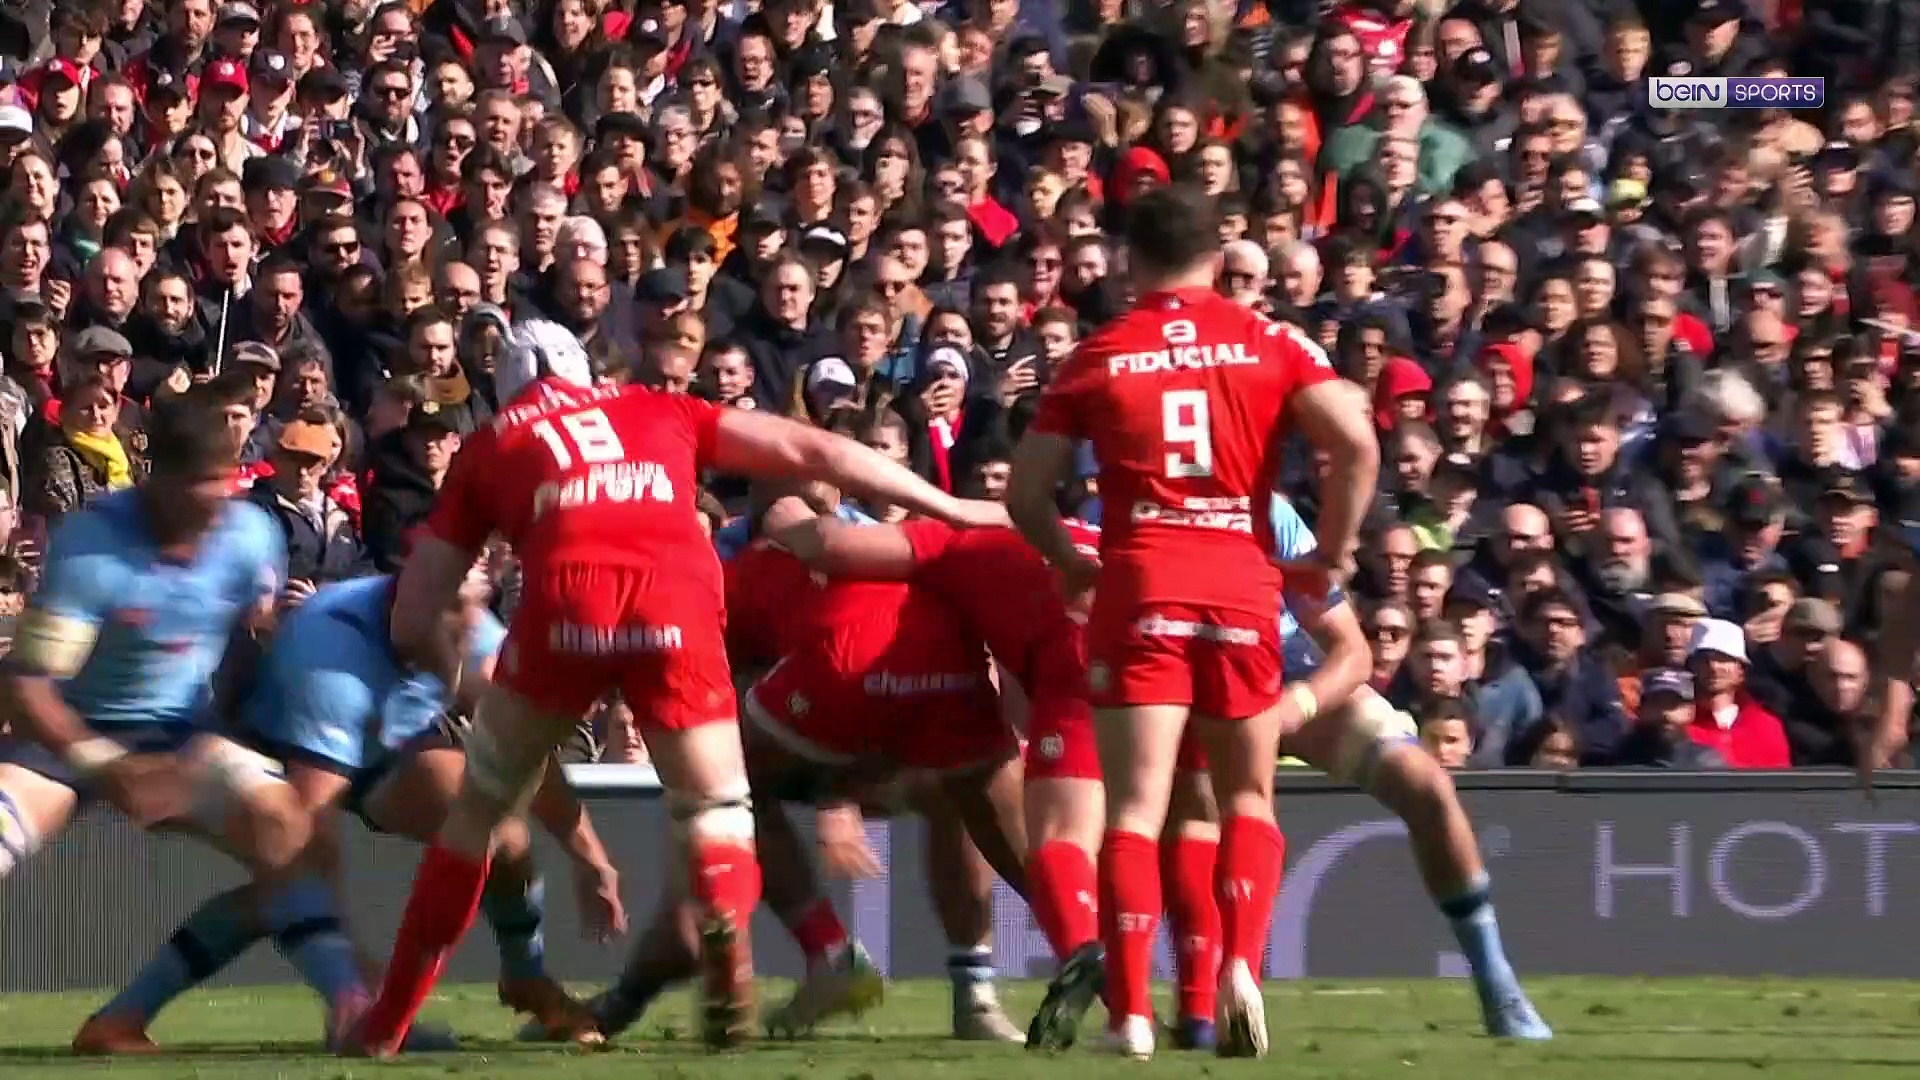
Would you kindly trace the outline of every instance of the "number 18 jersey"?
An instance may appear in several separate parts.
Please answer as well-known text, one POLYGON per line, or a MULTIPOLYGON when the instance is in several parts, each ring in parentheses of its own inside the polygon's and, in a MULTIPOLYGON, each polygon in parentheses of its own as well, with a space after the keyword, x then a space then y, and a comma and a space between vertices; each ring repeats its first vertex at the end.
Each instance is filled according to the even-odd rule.
POLYGON ((1125 609, 1170 602, 1273 618, 1279 604, 1280 574, 1271 561, 1270 479, 1278 473, 1283 412, 1295 391, 1336 377, 1324 353, 1293 327, 1272 321, 1209 290, 1189 289, 1145 294, 1134 309, 1087 338, 1044 393, 1033 429, 1091 443, 1099 464, 1100 493, 1104 506, 1099 603, 1125 609))
POLYGON ((733 719, 734 700, 724 641, 724 597, 718 557, 699 520, 695 488, 699 468, 712 459, 720 416, 718 408, 695 398, 640 389, 590 389, 551 379, 534 383, 458 453, 429 523, 434 535, 474 552, 496 531, 512 544, 523 565, 523 591, 496 669, 500 684, 549 714, 578 716, 609 691, 619 690, 643 727, 679 730, 733 719))
POLYGON ((719 418, 718 407, 693 397, 638 388, 584 388, 552 378, 535 383, 504 408, 492 424, 471 436, 454 461, 429 523, 435 535, 466 550, 477 551, 494 531, 504 535, 528 570, 563 563, 650 568, 665 563, 710 585, 717 606, 721 596, 719 564, 696 509, 696 486, 700 468, 711 459, 719 418))

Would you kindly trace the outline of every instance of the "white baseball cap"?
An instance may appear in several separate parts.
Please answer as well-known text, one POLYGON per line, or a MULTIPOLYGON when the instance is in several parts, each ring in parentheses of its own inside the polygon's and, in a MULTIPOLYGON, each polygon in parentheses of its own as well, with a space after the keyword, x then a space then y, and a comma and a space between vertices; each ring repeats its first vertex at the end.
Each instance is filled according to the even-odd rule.
POLYGON ((1730 621, 1717 619, 1703 619, 1695 624, 1691 636, 1688 653, 1689 658, 1704 653, 1713 653, 1738 660, 1743 664, 1748 663, 1748 657, 1744 630, 1738 625, 1730 621))
POLYGON ((0 106, 0 131, 14 132, 31 135, 34 129, 33 117, 24 107, 17 105, 0 106))

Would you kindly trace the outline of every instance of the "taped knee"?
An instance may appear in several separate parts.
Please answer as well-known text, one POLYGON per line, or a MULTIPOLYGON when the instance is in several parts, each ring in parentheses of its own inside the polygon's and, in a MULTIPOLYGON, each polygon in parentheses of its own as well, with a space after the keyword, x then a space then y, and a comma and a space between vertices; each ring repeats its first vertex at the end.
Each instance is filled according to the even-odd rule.
POLYGON ((5 878, 32 855, 37 848, 38 838, 33 828, 13 797, 0 790, 0 880, 5 878))
POLYGON ((1377 763, 1385 752, 1396 746, 1418 743, 1417 729, 1411 717, 1391 706, 1382 696, 1367 694, 1351 706, 1352 717, 1343 730, 1330 774, 1334 779, 1369 790, 1377 763))
POLYGON ((487 798, 505 808, 509 817, 525 815, 544 776, 549 754, 543 751, 536 756, 502 738, 496 723, 488 723, 484 711, 475 721, 466 738, 466 781, 487 798))
POLYGON ((752 794, 744 779, 735 786, 729 786, 706 798, 675 796, 669 802, 677 838, 684 844, 718 843, 751 846, 755 835, 752 794))
POLYGON ((193 800, 192 817, 197 824, 215 834, 224 834, 234 810, 256 806, 259 791, 266 788, 285 784, 284 771, 279 762, 241 745, 217 736, 202 736, 194 741, 187 753, 192 768, 193 800))

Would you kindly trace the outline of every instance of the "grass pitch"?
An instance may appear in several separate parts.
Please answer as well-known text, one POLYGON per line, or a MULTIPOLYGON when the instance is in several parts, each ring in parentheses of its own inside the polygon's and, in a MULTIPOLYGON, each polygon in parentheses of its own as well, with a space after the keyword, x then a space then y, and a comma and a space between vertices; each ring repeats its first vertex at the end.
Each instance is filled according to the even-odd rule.
MULTIPOLYGON (((760 1041, 732 1054, 711 1057, 690 1039, 691 999, 677 994, 663 1000, 621 1044, 597 1053, 515 1045, 513 1019, 493 1003, 491 987, 453 987, 436 998, 425 1015, 454 1025, 474 1050, 383 1064, 332 1059, 318 1051, 319 1007, 307 992, 287 987, 196 994, 170 1011, 153 1032, 169 1053, 146 1059, 76 1059, 65 1049, 74 1029, 104 995, 9 995, 0 997, 0 1077, 40 1080, 103 1076, 124 1080, 445 1080, 559 1080, 642 1077, 663 1080, 1061 1080, 1087 1069, 1120 1070, 1154 1078, 1273 1077, 1302 1080, 1420 1077, 1468 1080, 1663 1080, 1770 1077, 1845 1080, 1920 1076, 1920 982, 1564 979, 1535 979, 1529 988, 1558 1038, 1545 1045, 1504 1045, 1483 1038, 1468 985, 1438 980, 1364 984, 1311 980, 1268 987, 1273 1053, 1267 1062, 1230 1062, 1164 1050, 1152 1064, 1135 1067, 1097 1056, 1084 1045, 1061 1057, 1028 1054, 1022 1048, 950 1042, 947 987, 935 982, 895 984, 885 1005, 859 1020, 832 1026, 810 1041, 760 1041)), ((1009 983, 1005 989, 1010 1013, 1024 1024, 1040 994, 1037 983, 1009 983)), ((777 1001, 787 988, 769 986, 763 1001, 777 1001)))

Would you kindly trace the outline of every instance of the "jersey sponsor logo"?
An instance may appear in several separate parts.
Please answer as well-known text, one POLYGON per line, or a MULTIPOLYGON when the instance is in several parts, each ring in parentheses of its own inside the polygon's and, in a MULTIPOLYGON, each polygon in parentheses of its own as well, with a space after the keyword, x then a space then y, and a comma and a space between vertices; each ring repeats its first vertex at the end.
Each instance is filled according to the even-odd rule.
POLYGON ((1261 643, 1261 634, 1255 629, 1223 626, 1189 620, 1169 619, 1159 615, 1150 615, 1139 620, 1135 625, 1136 633, 1146 637, 1191 638, 1231 645, 1256 646, 1261 643))
POLYGON ((926 673, 904 674, 889 672, 877 672, 867 675, 862 686, 866 694, 875 697, 906 697, 946 693, 971 689, 979 685, 979 676, 971 673, 926 673))
POLYGON ((1254 530, 1249 497, 1185 498, 1180 506, 1169 506, 1149 500, 1135 501, 1130 512, 1130 520, 1135 524, 1150 523, 1230 532, 1251 535, 1254 530))
POLYGON ((533 517, 537 520, 551 509, 567 510, 602 503, 621 504, 644 500, 672 504, 676 491, 666 468, 656 463, 624 461, 592 466, 585 474, 542 484, 535 492, 533 517))
POLYGON ((1219 344, 1172 344, 1166 349, 1142 352, 1116 354, 1108 359, 1110 376, 1148 374, 1188 370, 1202 370, 1225 366, 1235 366, 1259 363, 1259 356, 1248 352, 1243 343, 1223 343, 1219 344))
POLYGON ((680 650, 684 644, 682 628, 676 625, 629 625, 613 627, 590 627, 567 623, 553 625, 549 632, 550 647, 556 651, 581 655, 596 656, 630 653, 646 653, 680 650))

